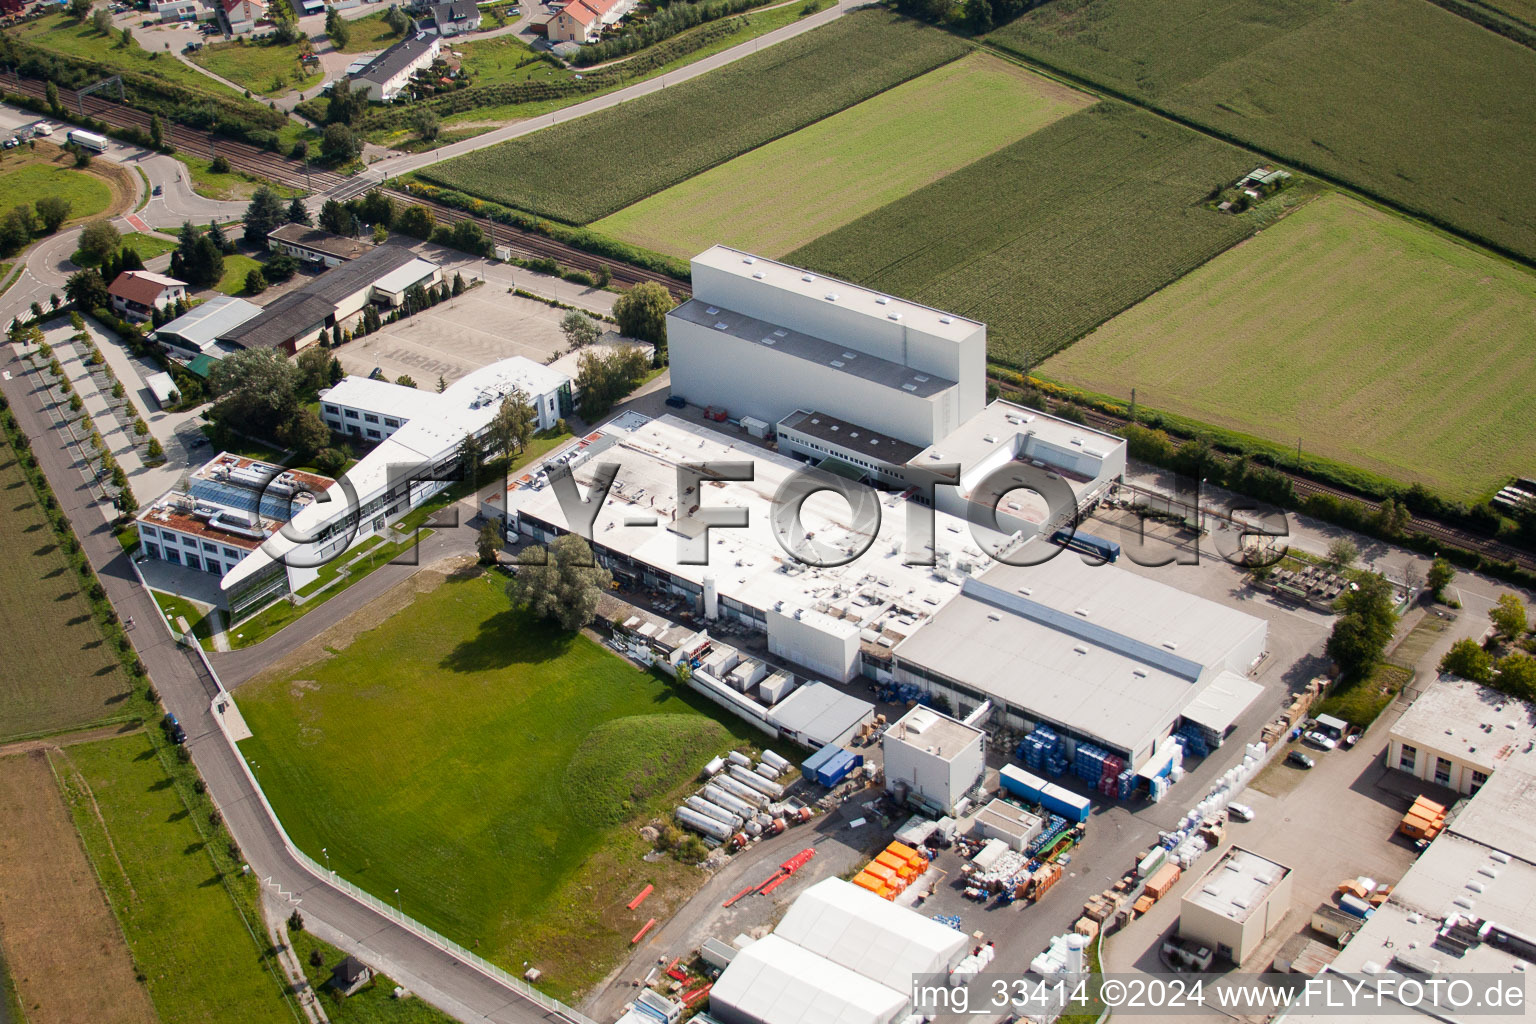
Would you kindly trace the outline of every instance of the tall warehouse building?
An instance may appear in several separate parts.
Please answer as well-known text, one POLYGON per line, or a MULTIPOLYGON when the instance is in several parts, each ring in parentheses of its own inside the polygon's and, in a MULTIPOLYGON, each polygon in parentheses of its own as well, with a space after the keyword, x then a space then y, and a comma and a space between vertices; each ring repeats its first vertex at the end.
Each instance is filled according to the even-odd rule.
POLYGON ((775 424, 799 410, 817 410, 913 445, 928 446, 958 428, 985 407, 985 325, 968 319, 717 244, 692 260, 693 297, 667 315, 672 391, 697 403, 724 406, 732 417, 749 416, 775 424))

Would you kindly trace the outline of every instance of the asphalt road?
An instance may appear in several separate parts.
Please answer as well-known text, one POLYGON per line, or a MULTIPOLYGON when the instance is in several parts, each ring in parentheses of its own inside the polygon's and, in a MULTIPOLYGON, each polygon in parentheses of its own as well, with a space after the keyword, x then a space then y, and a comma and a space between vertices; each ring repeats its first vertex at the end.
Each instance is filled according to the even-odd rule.
POLYGON ((211 710, 211 697, 218 688, 203 669, 199 655, 176 644, 162 627, 158 607, 138 582, 102 511, 84 487, 74 458, 63 449, 53 428, 53 415, 45 409, 17 359, 8 351, 0 366, 12 376, 0 384, 73 525, 119 616, 145 624, 130 634, 163 701, 187 728, 192 756, 251 869, 274 892, 331 931, 349 938, 347 950, 382 969, 414 992, 462 1020, 523 1024, 561 1020, 499 981, 444 952, 391 919, 325 883, 291 855, 236 752, 224 738, 211 710))

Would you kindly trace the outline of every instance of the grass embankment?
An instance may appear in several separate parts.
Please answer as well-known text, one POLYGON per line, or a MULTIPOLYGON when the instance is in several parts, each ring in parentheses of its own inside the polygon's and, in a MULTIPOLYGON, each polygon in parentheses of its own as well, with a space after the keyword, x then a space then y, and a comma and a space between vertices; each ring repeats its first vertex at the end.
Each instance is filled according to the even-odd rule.
POLYGON ((178 151, 174 156, 186 166, 191 179, 193 191, 204 198, 229 201, 249 199, 260 186, 267 185, 284 199, 304 195, 304 190, 270 182, 256 176, 240 171, 216 172, 212 170, 210 159, 178 151))
POLYGON ((5 515, 0 515, 0 548, 9 554, 0 563, 0 621, 27 626, 10 630, 5 643, 5 671, 0 673, 0 741, 125 720, 130 683, 115 652, 106 643, 75 573, 71 569, 10 447, 0 441, 0 491, 5 515))
POLYGON ((853 14, 702 76, 601 112, 436 165, 417 173, 435 183, 574 224, 588 223, 758 146, 851 106, 966 53, 968 43, 882 10, 853 14), (600 152, 625 152, 623 161, 592 159, 600 152))
POLYGON ((1041 367, 1042 374, 1088 390, 1128 396, 1134 386, 1140 404, 1246 434, 1279 439, 1301 437, 1308 451, 1397 480, 1422 483, 1459 500, 1476 499, 1536 462, 1536 437, 1527 427, 1536 415, 1536 395, 1525 383, 1536 374, 1530 324, 1536 319, 1536 273, 1344 196, 1329 195, 1305 207, 1109 322, 1041 367))
POLYGON ((64 13, 55 13, 8 28, 7 33, 41 48, 75 60, 86 59, 116 70, 142 73, 201 92, 243 98, 243 94, 209 78, 178 60, 166 50, 146 50, 136 41, 126 47, 122 46, 120 33, 101 34, 87 21, 79 21, 64 13))
POLYGON ((257 43, 238 39, 230 42, 209 44, 193 52, 188 58, 194 63, 221 77, 249 88, 254 95, 279 96, 295 89, 306 90, 320 82, 323 77, 318 64, 310 64, 316 71, 306 71, 299 58, 303 50, 298 43, 282 46, 271 43, 257 43))
POLYGON ((714 753, 754 738, 745 724, 581 636, 564 633, 509 606, 499 573, 452 577, 362 632, 328 637, 312 661, 293 660, 240 688, 237 700, 255 735, 241 745, 293 839, 315 857, 326 846, 334 870, 391 903, 398 897, 405 911, 494 961, 517 968, 526 960, 544 970, 550 990, 566 998, 601 979, 622 954, 638 923, 624 905, 645 883, 657 885, 644 914, 661 917, 681 904, 699 879, 695 871, 669 859, 647 864, 637 826, 652 816, 668 816, 680 790, 714 753))
POLYGON ((1092 98, 986 54, 975 54, 944 66, 667 189, 594 224, 592 229, 682 259, 721 242, 774 258, 928 184, 1091 103, 1092 98))

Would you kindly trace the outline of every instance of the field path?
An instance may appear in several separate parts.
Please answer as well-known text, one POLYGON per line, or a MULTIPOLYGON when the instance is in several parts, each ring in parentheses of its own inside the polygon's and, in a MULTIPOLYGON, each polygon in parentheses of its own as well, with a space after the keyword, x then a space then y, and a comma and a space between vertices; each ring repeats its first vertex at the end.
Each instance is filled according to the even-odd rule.
POLYGON ((53 735, 42 738, 18 741, 0 746, 0 758, 42 750, 52 750, 83 743, 129 735, 139 732, 141 727, 134 725, 123 725, 119 724, 53 735))
POLYGON ((362 179, 385 180, 600 111, 689 80, 724 66, 758 51, 823 26, 867 4, 869 0, 839 0, 832 7, 676 70, 553 112, 427 152, 390 157, 375 163, 345 185, 349 194, 361 194, 353 190, 362 179))

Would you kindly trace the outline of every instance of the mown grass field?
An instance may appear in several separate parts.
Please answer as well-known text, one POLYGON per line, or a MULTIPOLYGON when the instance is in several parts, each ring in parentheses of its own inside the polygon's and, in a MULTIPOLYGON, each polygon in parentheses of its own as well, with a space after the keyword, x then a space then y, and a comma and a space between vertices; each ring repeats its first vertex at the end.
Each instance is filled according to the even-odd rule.
POLYGON ((73 167, 71 159, 69 166, 61 162, 35 162, 9 169, 0 163, 0 192, 7 209, 18 205, 32 207, 39 198, 57 196, 70 202, 70 220, 92 217, 104 211, 112 204, 112 188, 99 177, 73 167))
POLYGON ((1529 258, 1536 258, 1536 197, 1527 186, 1536 150, 1536 52, 1422 0, 1281 0, 1241 0, 1218 10, 1192 0, 1152 4, 1058 1, 1044 5, 989 37, 1001 46, 1135 96, 1302 166, 1316 168, 1432 219, 1529 258))
POLYGON ((65 13, 56 13, 6 29, 7 33, 40 47, 72 58, 92 60, 115 69, 143 73, 202 92, 243 98, 243 94, 211 79, 179 61, 170 53, 163 50, 146 50, 136 41, 129 47, 121 47, 119 33, 104 35, 93 28, 89 21, 77 21, 65 13))
POLYGON ((747 726, 578 635, 563 634, 509 606, 499 574, 450 578, 348 641, 327 637, 318 661, 282 669, 239 687, 235 699, 255 735, 241 746, 293 840, 318 859, 324 846, 337 872, 391 903, 398 886, 403 910, 492 960, 518 968, 526 960, 544 970, 550 990, 566 996, 603 978, 643 922, 624 905, 647 882, 657 886, 644 915, 663 917, 697 884, 697 872, 670 859, 645 864, 638 826, 653 815, 669 815, 677 790, 712 756, 751 737, 747 726))
POLYGON ((294 89, 306 89, 320 82, 323 75, 317 71, 307 74, 298 62, 301 50, 297 44, 286 45, 248 43, 238 40, 207 45, 189 55, 193 62, 215 74, 249 88, 254 95, 278 96, 294 89))
POLYGON ((17 1000, 28 1024, 155 1024, 157 1019, 146 990, 137 980, 128 947, 97 882, 56 785, 44 752, 0 758, 0 854, 0 934, 6 966, 15 985, 17 1000))
POLYGON ((418 997, 397 999, 393 995, 395 981, 378 973, 361 989, 352 995, 343 997, 327 984, 334 968, 345 956, 341 951, 306 931, 288 931, 288 941, 327 1018, 334 1024, 455 1024, 455 1020, 418 997), (325 965, 317 968, 309 960, 317 950, 325 965))
POLYGON ((788 261, 987 322, 990 359, 1014 366, 1032 365, 1251 233, 1257 221, 1213 212, 1199 203, 1215 184, 1235 178, 1253 167, 1250 155, 1125 105, 1105 101, 1048 126, 789 254, 788 261))
POLYGON ((113 651, 106 645, 76 575, 68 565, 10 446, 0 442, 0 549, 8 554, 0 563, 0 622, 28 625, 8 631, 5 643, 5 670, 0 673, 0 740, 82 727, 123 717, 122 706, 129 694, 129 681, 113 651))
POLYGON ((1090 97, 986 54, 971 54, 665 190, 594 224, 595 230, 683 259, 720 242, 776 257, 939 178, 1093 102, 1090 97))
POLYGON ((401 38, 384 20, 384 14, 381 12, 346 22, 349 33, 347 45, 338 48, 342 53, 360 53, 385 49, 401 38))
POLYGON ((1418 481, 1454 497, 1471 499, 1536 462, 1536 393, 1528 384, 1536 375, 1536 274, 1374 208, 1333 193, 1312 203, 1127 312, 1044 364, 1045 375, 1105 393, 1126 396, 1136 386, 1140 403, 1239 431, 1280 440, 1300 437, 1306 450, 1407 482, 1418 481))
POLYGON ((208 827, 203 807, 189 808, 183 799, 184 780, 173 781, 145 734, 73 746, 55 761, 75 825, 116 914, 161 1021, 165 1024, 223 1021, 244 1024, 295 1024, 295 1013, 264 956, 260 918, 255 916, 256 879, 223 873, 210 855, 215 852, 228 864, 227 855, 204 845, 208 827), (248 931, 229 887, 239 891, 257 935, 248 931))
POLYGON ((132 248, 142 260, 146 261, 172 251, 176 248, 177 242, 173 239, 164 238, 156 235, 134 232, 123 235, 122 242, 125 247, 132 248))
POLYGON ((425 169, 418 174, 431 182, 570 223, 585 225, 749 150, 809 125, 964 54, 970 45, 950 35, 880 10, 856 13, 700 77, 597 113, 425 169))

